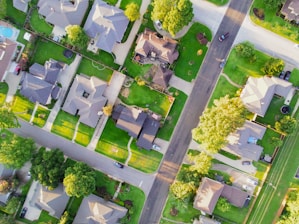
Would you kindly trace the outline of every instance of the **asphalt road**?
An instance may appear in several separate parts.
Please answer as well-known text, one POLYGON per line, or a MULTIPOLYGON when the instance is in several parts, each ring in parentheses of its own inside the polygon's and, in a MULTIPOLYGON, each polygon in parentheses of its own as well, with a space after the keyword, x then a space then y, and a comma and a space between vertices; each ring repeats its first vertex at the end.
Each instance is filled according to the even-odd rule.
POLYGON ((251 1, 245 0, 232 0, 221 23, 214 39, 211 44, 208 52, 202 65, 198 75, 195 81, 193 89, 189 97, 173 135, 155 180, 145 204, 139 223, 142 224, 158 224, 168 195, 169 185, 173 182, 185 155, 192 136, 191 135, 191 130, 196 127, 199 121, 199 117, 202 113, 207 103, 217 81, 220 71, 219 64, 221 59, 226 58, 243 21, 248 10, 251 4, 251 1), (218 40, 218 36, 226 32, 230 32, 230 37, 221 43, 218 40))

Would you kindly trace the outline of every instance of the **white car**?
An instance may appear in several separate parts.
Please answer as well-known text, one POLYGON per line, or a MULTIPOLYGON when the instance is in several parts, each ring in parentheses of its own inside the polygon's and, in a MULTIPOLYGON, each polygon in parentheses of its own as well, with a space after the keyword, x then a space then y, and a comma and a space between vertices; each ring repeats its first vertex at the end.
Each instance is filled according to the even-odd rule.
POLYGON ((161 149, 161 147, 159 145, 153 144, 152 149, 155 150, 160 151, 161 149))
POLYGON ((162 30, 162 25, 160 21, 158 20, 157 20, 154 22, 158 29, 161 30, 162 30))
POLYGON ((243 185, 242 188, 247 191, 252 191, 253 189, 253 188, 247 185, 243 185))
POLYGON ((247 183, 249 183, 253 185, 258 185, 258 181, 248 178, 247 181, 247 183))

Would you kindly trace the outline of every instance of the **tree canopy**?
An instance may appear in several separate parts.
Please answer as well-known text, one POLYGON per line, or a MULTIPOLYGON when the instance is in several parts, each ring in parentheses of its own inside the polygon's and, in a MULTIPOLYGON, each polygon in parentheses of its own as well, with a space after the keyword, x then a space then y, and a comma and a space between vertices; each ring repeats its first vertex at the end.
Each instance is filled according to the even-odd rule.
POLYGON ((139 6, 136 3, 132 2, 127 5, 126 4, 126 8, 124 12, 125 16, 132 22, 140 18, 139 6))
POLYGON ((153 6, 153 10, 151 14, 151 17, 153 21, 159 20, 162 24, 163 29, 167 31, 173 36, 185 26, 189 24, 192 20, 194 16, 193 12, 192 3, 188 0, 154 0, 152 3, 153 6))
POLYGON ((83 29, 83 28, 78 25, 68 25, 66 28, 67 37, 67 41, 72 45, 79 48, 80 49, 82 49, 86 47, 89 40, 89 38, 83 29))
POLYGON ((30 160, 35 149, 36 149, 35 144, 33 140, 28 138, 23 138, 13 134, 14 135, 7 135, 2 141, 0 145, 0 163, 4 164, 6 167, 15 168, 19 169, 20 168, 28 161, 30 160))
POLYGON ((64 154, 58 149, 51 150, 46 152, 46 148, 41 147, 37 153, 33 155, 33 157, 31 161, 32 165, 30 170, 32 178, 37 181, 44 186, 48 187, 51 190, 56 188, 63 179, 64 175, 65 168, 64 159, 64 154))
POLYGON ((283 215, 281 219, 277 224, 290 224, 299 223, 299 191, 297 190, 298 191, 291 192, 287 201, 286 206, 286 213, 283 215))
POLYGON ((217 153, 227 142, 227 136, 243 125, 245 121, 246 117, 247 111, 239 97, 229 98, 228 95, 217 100, 214 100, 214 104, 212 107, 205 110, 200 118, 199 126, 192 130, 193 139, 201 143, 205 148, 205 149, 211 153, 217 153))
POLYGON ((13 113, 9 104, 5 104, 1 106, 0 111, 0 130, 10 128, 15 128, 20 127, 18 120, 15 114, 13 113))
POLYGON ((273 9, 277 8, 278 10, 278 6, 282 4, 283 0, 263 0, 264 3, 267 8, 273 9))
POLYGON ((65 177, 63 181, 67 195, 72 196, 78 197, 87 196, 91 194, 95 189, 95 171, 86 164, 82 162, 77 162, 72 166, 67 168, 65 172, 65 177))
POLYGON ((261 70, 266 75, 274 75, 280 73, 283 69, 285 65, 283 60, 276 58, 270 58, 265 64, 261 70))
POLYGON ((212 163, 211 164, 212 157, 207 154, 204 151, 197 155, 192 155, 188 154, 188 157, 191 162, 194 164, 189 167, 190 171, 195 171, 200 174, 206 174, 208 173, 212 163))
POLYGON ((242 43, 241 43, 236 46, 236 51, 238 55, 238 56, 242 57, 247 58, 251 61, 253 61, 255 57, 255 50, 254 45, 247 41, 242 43))
POLYGON ((170 189, 174 196, 179 199, 184 199, 194 193, 196 189, 194 182, 190 182, 186 183, 179 181, 175 181, 170 187, 170 189))
POLYGON ((285 116, 280 120, 275 122, 275 129, 276 129, 281 132, 285 134, 292 134, 294 131, 297 125, 297 123, 296 119, 290 116, 285 116))
POLYGON ((221 211, 224 213, 230 210, 231 208, 231 204, 228 202, 226 198, 222 197, 220 197, 217 202, 216 207, 221 211))

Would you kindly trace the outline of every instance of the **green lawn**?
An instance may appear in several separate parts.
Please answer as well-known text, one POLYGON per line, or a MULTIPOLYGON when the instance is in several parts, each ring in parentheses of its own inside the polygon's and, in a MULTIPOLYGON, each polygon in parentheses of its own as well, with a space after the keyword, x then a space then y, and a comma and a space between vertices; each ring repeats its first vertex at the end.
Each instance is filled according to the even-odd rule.
POLYGON ((273 155, 275 148, 276 147, 272 144, 271 143, 273 137, 280 138, 280 134, 269 128, 267 128, 262 140, 258 140, 257 144, 263 147, 263 154, 273 155))
POLYGON ((271 166, 268 164, 266 164, 260 161, 259 162, 253 161, 253 165, 257 168, 257 172, 255 173, 255 177, 259 179, 260 180, 262 180, 264 177, 266 170, 267 172, 267 167, 271 166))
POLYGON ((78 198, 76 197, 70 197, 70 198, 66 207, 66 210, 69 212, 70 216, 74 218, 76 215, 81 203, 83 199, 83 197, 78 198))
POLYGON ((51 132, 61 136, 70 140, 73 138, 75 130, 75 127, 79 119, 79 117, 78 116, 74 116, 65 112, 61 110, 60 110, 56 117, 52 127, 51 132))
POLYGON ((176 125, 180 116, 184 106, 187 99, 187 95, 181 91, 171 87, 169 90, 173 95, 175 98, 174 102, 168 115, 164 123, 163 127, 159 129, 157 136, 159 138, 166 140, 170 140, 171 136, 176 125))
POLYGON ((7 93, 8 91, 8 84, 4 82, 1 82, 0 85, 0 105, 1 105, 5 102, 7 93))
POLYGON ((207 0, 210 2, 218 6, 222 6, 228 3, 229 0, 207 0))
POLYGON ((69 64, 74 60, 75 56, 74 54, 73 57, 69 59, 65 58, 63 54, 65 48, 58 45, 52 42, 40 38, 37 42, 35 48, 35 52, 33 58, 31 58, 31 63, 35 63, 34 62, 44 65, 45 61, 49 60, 50 58, 69 64))
POLYGON ((5 0, 6 2, 7 7, 6 10, 6 16, 9 21, 15 24, 19 27, 22 27, 24 23, 26 16, 27 15, 23 12, 13 7, 13 1, 9 0, 5 0))
POLYGON ((298 27, 297 27, 286 21, 278 15, 277 16, 278 11, 276 8, 274 9, 269 8, 264 5, 263 1, 257 0, 255 0, 252 5, 250 12, 250 17, 252 21, 258 25, 263 27, 277 34, 293 41, 299 43, 299 38, 298 27), (253 12, 253 8, 263 9, 264 11, 264 20, 260 20, 255 16, 253 12))
POLYGON ((294 86, 299 86, 299 69, 295 68, 295 70, 294 68, 291 74, 290 79, 289 81, 293 83, 294 86))
POLYGON ((112 76, 113 70, 107 68, 88 59, 84 58, 82 59, 77 71, 77 74, 82 74, 80 73, 90 76, 95 76, 100 79, 108 82, 112 76))
POLYGON ((218 153, 227 157, 233 160, 237 160, 241 159, 241 157, 237 155, 231 153, 221 149, 218 153))
POLYGON ((38 220, 38 221, 32 223, 40 224, 41 223, 52 223, 54 224, 59 222, 59 219, 56 218, 50 215, 49 214, 49 213, 43 210, 42 211, 38 220))
POLYGON ((80 123, 78 128, 76 134, 75 142, 81 145, 86 146, 90 143, 90 139, 91 140, 95 129, 82 123, 80 123))
POLYGON ((106 175, 107 174, 101 173, 103 172, 96 171, 96 187, 105 187, 107 192, 108 193, 113 197, 114 194, 119 183, 118 181, 114 180, 106 175))
POLYGON ((39 126, 39 127, 43 127, 45 124, 50 113, 50 109, 49 111, 47 108, 40 106, 38 106, 38 108, 35 113, 33 121, 33 124, 39 126))
POLYGON ((129 91, 129 93, 128 97, 124 97, 121 95, 118 97, 122 100, 121 101, 128 105, 134 105, 145 109, 147 108, 152 111, 160 115, 165 118, 167 116, 168 112, 171 108, 172 104, 172 102, 169 97, 169 96, 157 91, 151 89, 147 86, 140 86, 135 82, 130 86, 129 91))
POLYGON ((48 36, 50 35, 53 29, 53 26, 46 22, 44 18, 41 16, 39 14, 36 8, 32 12, 30 19, 30 24, 33 30, 38 33, 48 36))
POLYGON ((28 41, 24 39, 24 35, 26 31, 24 29, 20 29, 20 30, 19 34, 17 38, 17 42, 19 42, 25 45, 25 48, 28 43, 28 41))
POLYGON ((199 23, 194 23, 186 34, 179 41, 179 47, 178 49, 179 53, 179 57, 173 66, 174 68, 175 75, 189 82, 193 80, 197 75, 199 69, 207 51, 208 47, 199 43, 196 37, 197 33, 204 33, 209 41, 211 40, 212 34, 210 30, 205 26, 199 23), (198 49, 203 51, 201 55, 197 55, 198 49))
POLYGON ((35 105, 30 101, 26 98, 17 93, 14 98, 12 105, 12 111, 19 117, 29 122, 35 105))
POLYGON ((230 84, 225 77, 221 76, 220 76, 215 87, 213 92, 209 100, 208 107, 212 107, 215 99, 218 99, 225 96, 225 95, 229 95, 231 97, 235 97, 238 90, 238 88, 230 84))

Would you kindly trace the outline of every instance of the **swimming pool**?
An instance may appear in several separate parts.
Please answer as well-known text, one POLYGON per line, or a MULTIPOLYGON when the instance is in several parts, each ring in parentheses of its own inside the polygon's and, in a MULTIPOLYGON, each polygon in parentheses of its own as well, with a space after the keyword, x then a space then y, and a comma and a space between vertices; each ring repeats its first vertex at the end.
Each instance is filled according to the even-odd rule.
POLYGON ((13 34, 13 30, 12 29, 8 27, 0 26, 0 36, 4 36, 8 38, 11 38, 13 34))

